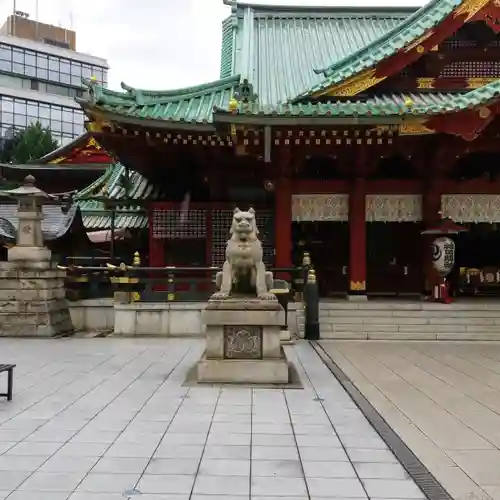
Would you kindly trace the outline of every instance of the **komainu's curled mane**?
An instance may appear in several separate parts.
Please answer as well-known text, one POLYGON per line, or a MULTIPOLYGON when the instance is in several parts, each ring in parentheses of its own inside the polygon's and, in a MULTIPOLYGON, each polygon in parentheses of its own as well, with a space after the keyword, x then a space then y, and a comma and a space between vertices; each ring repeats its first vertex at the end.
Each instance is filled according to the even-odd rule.
POLYGON ((246 211, 242 211, 238 207, 234 211, 230 232, 231 237, 227 243, 226 252, 226 259, 221 272, 217 273, 216 280, 216 285, 219 291, 212 295, 211 300, 223 300, 235 294, 248 294, 255 295, 262 300, 277 300, 275 295, 269 292, 273 282, 272 273, 266 271, 263 261, 263 252, 261 243, 258 237, 259 231, 256 224, 255 213, 253 207, 246 211))

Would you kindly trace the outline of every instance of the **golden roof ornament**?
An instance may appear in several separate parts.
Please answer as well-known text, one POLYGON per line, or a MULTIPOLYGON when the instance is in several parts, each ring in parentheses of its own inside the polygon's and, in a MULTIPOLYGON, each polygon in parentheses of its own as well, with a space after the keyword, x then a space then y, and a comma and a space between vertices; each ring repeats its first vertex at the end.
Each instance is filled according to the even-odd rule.
POLYGON ((406 97, 404 102, 404 106, 410 108, 414 106, 414 101, 410 97, 406 97))
POLYGON ((232 97, 229 102, 229 111, 233 113, 237 111, 238 109, 239 104, 236 98, 232 97))

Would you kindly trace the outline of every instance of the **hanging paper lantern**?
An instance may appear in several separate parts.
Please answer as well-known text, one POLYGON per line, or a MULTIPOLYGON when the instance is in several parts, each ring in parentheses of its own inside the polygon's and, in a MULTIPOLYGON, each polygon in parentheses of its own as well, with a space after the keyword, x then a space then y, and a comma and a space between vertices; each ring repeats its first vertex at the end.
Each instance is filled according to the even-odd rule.
POLYGON ((450 273, 455 263, 455 245, 454 241, 447 237, 442 236, 436 239, 432 244, 432 260, 434 268, 444 277, 450 273))

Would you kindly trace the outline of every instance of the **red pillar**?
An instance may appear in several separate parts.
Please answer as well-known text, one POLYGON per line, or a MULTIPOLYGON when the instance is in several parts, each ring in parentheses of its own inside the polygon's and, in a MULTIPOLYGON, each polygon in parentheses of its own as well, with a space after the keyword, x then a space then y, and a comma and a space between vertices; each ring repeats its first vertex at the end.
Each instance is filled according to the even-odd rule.
POLYGON ((282 268, 287 268, 292 266, 292 190, 290 178, 281 178, 276 182, 275 189, 275 267, 282 268))
POLYGON ((349 281, 349 295, 366 295, 366 224, 365 220, 366 202, 366 187, 364 178, 356 178, 353 183, 349 197, 349 221, 350 243, 349 281))

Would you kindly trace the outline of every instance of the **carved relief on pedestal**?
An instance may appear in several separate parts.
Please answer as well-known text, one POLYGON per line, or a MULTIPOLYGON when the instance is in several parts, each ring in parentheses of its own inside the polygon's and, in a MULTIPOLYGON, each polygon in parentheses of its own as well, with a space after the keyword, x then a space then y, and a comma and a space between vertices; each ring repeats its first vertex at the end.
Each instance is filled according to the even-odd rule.
POLYGON ((224 359, 261 359, 263 354, 262 337, 262 327, 256 326, 224 326, 224 359))
POLYGON ((366 196, 366 221, 381 222, 417 222, 422 220, 422 196, 410 194, 402 195, 371 194, 366 196))
POLYGON ((348 214, 349 210, 347 194, 297 194, 292 196, 292 221, 297 222, 326 221, 339 222, 348 220, 348 214))
POLYGON ((468 222, 471 223, 487 223, 500 222, 500 195, 468 194, 448 194, 441 197, 441 210, 443 218, 449 218, 458 223, 468 222))

